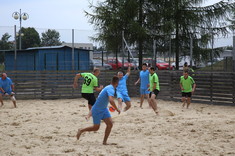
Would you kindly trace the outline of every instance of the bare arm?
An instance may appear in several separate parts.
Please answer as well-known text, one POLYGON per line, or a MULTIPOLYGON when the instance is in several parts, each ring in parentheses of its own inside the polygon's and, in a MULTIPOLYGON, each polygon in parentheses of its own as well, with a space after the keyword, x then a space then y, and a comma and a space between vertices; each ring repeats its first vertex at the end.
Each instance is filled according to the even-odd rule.
POLYGON ((139 82, 140 80, 140 77, 135 83, 136 86, 139 82))
POLYGON ((110 96, 109 97, 109 101, 111 105, 115 108, 115 111, 116 109, 119 114, 120 114, 120 111, 117 107, 114 101, 114 97, 110 96))
POLYGON ((13 84, 11 86, 13 93, 15 89, 15 88, 13 84))
POLYGON ((195 92, 196 84, 195 82, 193 85, 192 93, 194 93, 195 92))
POLYGON ((95 87, 94 89, 98 92, 102 90, 103 89, 103 85, 100 85, 100 87, 95 87))
POLYGON ((80 73, 78 75, 77 73, 74 79, 73 87, 76 88, 78 87, 78 84, 77 83, 79 78, 82 77, 80 73))
POLYGON ((181 90, 185 90, 184 89, 181 83, 180 82, 180 86, 181 90))
POLYGON ((128 67, 126 75, 127 74, 129 77, 131 70, 130 64, 129 63, 128 67))
POLYGON ((152 90, 154 91, 156 88, 156 84, 158 83, 154 82, 152 90))
POLYGON ((4 88, 0 88, 1 92, 4 93, 6 92, 2 89, 4 88))

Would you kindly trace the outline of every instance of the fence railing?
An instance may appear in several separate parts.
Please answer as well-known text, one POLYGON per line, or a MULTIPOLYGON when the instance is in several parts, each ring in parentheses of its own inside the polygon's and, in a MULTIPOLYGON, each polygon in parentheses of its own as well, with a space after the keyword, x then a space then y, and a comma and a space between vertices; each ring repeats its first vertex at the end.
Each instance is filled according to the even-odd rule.
MULTIPOLYGON (((76 98, 81 97, 81 86, 84 81, 80 78, 78 82, 79 86, 74 90, 72 86, 75 74, 80 71, 12 71, 7 74, 14 81, 16 88, 16 99, 47 99, 70 98, 76 98)), ((192 98, 194 102, 209 103, 218 104, 235 105, 235 72, 195 72, 192 77, 193 77, 197 85, 195 93, 192 98)), ((159 99, 174 100, 180 101, 181 95, 179 84, 180 76, 182 75, 182 71, 156 71, 159 77, 160 85, 161 90, 158 96, 159 99)), ((139 85, 134 85, 134 82, 138 79, 139 73, 136 71, 132 71, 127 83, 130 97, 139 97, 139 85)), ((111 78, 116 75, 116 71, 101 71, 99 78, 99 84, 106 85, 110 84, 111 78)))

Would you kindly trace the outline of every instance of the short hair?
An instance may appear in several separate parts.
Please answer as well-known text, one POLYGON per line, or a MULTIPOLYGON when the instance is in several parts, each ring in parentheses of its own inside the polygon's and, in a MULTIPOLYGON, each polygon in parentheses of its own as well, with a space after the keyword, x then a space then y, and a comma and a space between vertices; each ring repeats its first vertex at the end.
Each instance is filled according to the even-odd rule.
POLYGON ((111 83, 114 84, 118 83, 119 82, 119 78, 116 76, 115 75, 112 79, 111 83))
POLYGON ((145 63, 143 63, 142 66, 147 66, 147 64, 145 63))
POLYGON ((101 70, 99 68, 95 68, 93 71, 93 73, 95 73, 101 70))
POLYGON ((185 71, 184 69, 184 73, 188 73, 190 72, 186 69, 185 71))
POLYGON ((121 72, 124 76, 124 72, 122 71, 118 71, 118 73, 116 74, 121 74, 121 72))
POLYGON ((151 70, 155 71, 155 68, 154 67, 150 67, 150 71, 151 70))

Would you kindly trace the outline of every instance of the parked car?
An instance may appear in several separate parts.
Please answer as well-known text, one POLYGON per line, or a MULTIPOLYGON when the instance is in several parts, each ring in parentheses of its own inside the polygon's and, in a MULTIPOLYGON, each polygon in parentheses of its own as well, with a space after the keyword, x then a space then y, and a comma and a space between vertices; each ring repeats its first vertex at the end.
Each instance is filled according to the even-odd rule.
POLYGON ((107 65, 104 61, 103 63, 103 67, 102 64, 102 60, 94 59, 93 60, 92 58, 91 63, 92 68, 97 68, 105 70, 112 70, 112 66, 108 64, 107 65))
MULTIPOLYGON (((156 70, 170 70, 168 69, 172 70, 173 68, 173 66, 169 66, 169 63, 166 62, 161 59, 157 59, 156 62, 156 70)), ((153 59, 151 58, 144 58, 143 61, 144 64, 145 62, 148 66, 152 66, 151 65, 153 61, 153 59)))
MULTIPOLYGON (((107 60, 107 64, 111 65, 113 70, 115 70, 120 69, 118 70, 122 69, 122 60, 120 59, 118 59, 118 63, 116 63, 116 58, 110 58, 107 60)), ((131 69, 134 69, 134 65, 132 63, 129 63, 125 58, 124 60, 124 69, 127 69, 129 65, 130 64, 131 65, 131 69)))

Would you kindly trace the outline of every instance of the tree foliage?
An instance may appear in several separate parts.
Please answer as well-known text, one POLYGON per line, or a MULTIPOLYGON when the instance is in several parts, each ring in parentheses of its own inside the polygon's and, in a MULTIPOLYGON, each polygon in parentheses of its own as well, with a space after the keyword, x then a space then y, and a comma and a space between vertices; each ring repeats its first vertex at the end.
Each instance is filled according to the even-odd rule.
POLYGON ((13 43, 9 41, 9 38, 12 36, 7 33, 6 33, 4 34, 3 34, 1 39, 0 42, 0 50, 12 50, 13 48, 13 43))
MULTIPOLYGON (((26 49, 32 47, 39 47, 40 45, 41 39, 40 41, 39 33, 33 28, 30 27, 26 28, 21 28, 21 45, 22 49, 26 49)), ((17 37, 17 44, 18 42, 17 46, 19 46, 19 38, 20 32, 19 35, 17 37)))
POLYGON ((190 42, 190 38, 193 38, 194 44, 194 55, 196 59, 199 59, 203 56, 208 59, 211 51, 206 49, 212 46, 214 36, 219 35, 227 35, 232 28, 230 23, 233 10, 235 7, 235 3, 232 1, 223 1, 207 6, 200 6, 205 0, 117 0, 106 0, 103 2, 99 3, 95 6, 91 4, 90 6, 93 10, 93 13, 86 12, 89 21, 99 33, 92 39, 102 42, 108 50, 120 51, 122 43, 122 31, 124 31, 127 42, 131 45, 138 46, 140 58, 142 55, 142 49, 152 47, 153 40, 157 40, 157 49, 161 52, 169 52, 169 44, 172 43, 172 49, 176 56, 176 66, 178 69, 179 57, 181 55, 185 55, 189 53, 190 42))
POLYGON ((60 36, 59 32, 58 32, 55 30, 48 29, 46 32, 42 33, 41 42, 41 46, 57 46, 62 44, 60 40, 60 36))

